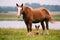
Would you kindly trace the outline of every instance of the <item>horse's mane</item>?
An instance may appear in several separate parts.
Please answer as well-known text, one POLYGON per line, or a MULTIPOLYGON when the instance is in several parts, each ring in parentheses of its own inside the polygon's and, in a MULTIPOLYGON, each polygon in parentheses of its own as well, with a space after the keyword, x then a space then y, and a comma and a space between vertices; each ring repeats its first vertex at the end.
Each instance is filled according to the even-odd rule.
POLYGON ((32 8, 27 6, 24 6, 25 10, 27 10, 31 11, 32 8))

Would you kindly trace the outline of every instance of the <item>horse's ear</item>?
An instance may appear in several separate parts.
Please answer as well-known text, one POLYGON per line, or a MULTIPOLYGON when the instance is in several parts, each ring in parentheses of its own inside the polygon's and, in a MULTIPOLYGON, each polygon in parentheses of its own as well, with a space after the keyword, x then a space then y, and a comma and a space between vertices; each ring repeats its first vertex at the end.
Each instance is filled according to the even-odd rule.
POLYGON ((40 26, 41 25, 38 25, 38 29, 40 26))
POLYGON ((23 3, 22 2, 21 7, 23 7, 23 3))
POLYGON ((19 7, 19 6, 16 2, 16 6, 19 7))

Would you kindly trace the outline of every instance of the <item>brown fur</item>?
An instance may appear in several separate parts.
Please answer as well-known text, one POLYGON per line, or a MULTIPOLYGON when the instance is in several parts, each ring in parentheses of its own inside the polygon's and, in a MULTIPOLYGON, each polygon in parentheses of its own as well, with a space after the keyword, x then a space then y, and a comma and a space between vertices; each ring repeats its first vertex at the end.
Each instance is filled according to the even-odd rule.
MULTIPOLYGON (((45 20, 46 26, 47 31, 49 28, 48 27, 48 23, 51 19, 51 16, 48 10, 44 8, 37 8, 35 9, 24 6, 21 6, 22 10, 21 8, 20 14, 24 15, 23 16, 23 18, 27 27, 27 31, 30 32, 32 31, 32 23, 36 23, 41 22, 42 29, 45 30, 45 27, 44 22, 45 20)), ((17 5, 18 5, 18 4, 17 3, 17 5)))

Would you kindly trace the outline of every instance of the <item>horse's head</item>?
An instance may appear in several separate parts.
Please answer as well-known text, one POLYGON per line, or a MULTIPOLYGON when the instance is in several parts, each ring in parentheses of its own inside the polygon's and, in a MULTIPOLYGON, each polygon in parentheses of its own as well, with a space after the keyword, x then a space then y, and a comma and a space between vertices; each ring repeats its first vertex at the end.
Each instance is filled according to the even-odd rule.
POLYGON ((18 9, 17 17, 19 18, 23 11, 23 4, 20 5, 16 3, 16 5, 18 9))
POLYGON ((36 26, 38 25, 35 25, 36 30, 39 30, 40 25, 36 26))
POLYGON ((26 15, 23 13, 28 13, 26 12, 30 11, 30 8, 26 6, 23 6, 23 4, 19 5, 16 3, 17 9, 18 7, 18 12, 17 17, 19 18, 21 14, 22 14, 26 15))

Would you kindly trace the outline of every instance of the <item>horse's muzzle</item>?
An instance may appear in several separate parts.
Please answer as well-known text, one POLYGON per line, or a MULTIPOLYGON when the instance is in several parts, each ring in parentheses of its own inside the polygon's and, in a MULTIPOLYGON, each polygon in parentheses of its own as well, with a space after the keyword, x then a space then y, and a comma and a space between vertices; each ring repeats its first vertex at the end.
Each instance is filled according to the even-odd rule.
POLYGON ((37 35, 40 33, 36 32, 36 36, 37 35))

